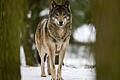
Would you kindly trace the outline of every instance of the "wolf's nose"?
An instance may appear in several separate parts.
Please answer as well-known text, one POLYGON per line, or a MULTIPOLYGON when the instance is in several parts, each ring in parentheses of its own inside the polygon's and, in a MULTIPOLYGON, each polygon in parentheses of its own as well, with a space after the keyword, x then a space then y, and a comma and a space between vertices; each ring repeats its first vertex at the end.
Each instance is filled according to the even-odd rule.
POLYGON ((63 21, 61 21, 59 23, 61 27, 63 25, 63 21))

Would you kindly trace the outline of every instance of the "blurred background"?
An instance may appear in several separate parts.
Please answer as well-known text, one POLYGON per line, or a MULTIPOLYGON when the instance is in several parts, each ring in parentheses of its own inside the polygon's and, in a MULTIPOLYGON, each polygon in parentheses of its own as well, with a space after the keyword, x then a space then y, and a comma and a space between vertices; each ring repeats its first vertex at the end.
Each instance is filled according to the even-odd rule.
MULTIPOLYGON (((84 66, 88 67, 96 65, 95 64, 93 53, 94 53, 93 49, 93 45, 96 39, 96 33, 95 26, 91 24, 90 23, 90 17, 89 4, 88 0, 74 0, 70 1, 71 5, 73 20, 73 25, 72 34, 70 42, 70 45, 67 52, 65 60, 64 59, 65 65, 70 65, 75 67, 78 66, 84 66), (73 59, 70 61, 71 57, 73 59)), ((48 16, 49 14, 49 3, 48 1, 40 0, 34 0, 36 1, 30 0, 32 1, 28 1, 27 12, 26 10, 25 19, 26 24, 20 34, 21 36, 21 48, 25 54, 25 63, 23 60, 24 65, 31 65, 33 66, 38 65, 38 59, 39 61, 37 50, 36 52, 34 37, 36 29, 37 26, 41 19, 48 16)), ((61 0, 56 0, 57 3, 61 3, 63 1, 61 0)))
MULTIPOLYGON (((70 57, 75 57, 75 56, 79 58, 82 57, 82 58, 86 58, 90 61, 88 58, 92 59, 90 57, 90 56, 92 52, 89 51, 92 50, 92 46, 94 43, 96 39, 96 34, 95 27, 91 24, 90 23, 89 7, 88 0, 72 0, 71 2, 72 16, 74 16, 73 19, 73 25, 72 34, 70 42, 70 46, 68 50, 69 51, 68 54, 71 53, 69 56, 70 57), (80 51, 83 50, 82 52, 80 51)), ((32 1, 28 1, 27 12, 26 10, 25 19, 25 25, 23 30, 22 30, 20 34, 21 36, 21 45, 23 48, 26 58, 26 64, 29 65, 33 65, 38 64, 37 60, 37 53, 34 42, 34 37, 36 29, 37 26, 40 21, 40 20, 49 15, 49 6, 48 1, 40 0, 34 0, 36 1, 30 0, 32 1)), ((87 65, 90 63, 86 61, 84 64, 78 64, 81 65, 87 65)), ((60 3, 62 1, 58 0, 58 1, 56 0, 56 2, 60 3)), ((93 65, 94 65, 94 62, 90 64, 93 65)))
MULTIPOLYGON (((78 67, 91 68, 97 69, 97 79, 100 80, 118 80, 120 79, 118 74, 120 73, 120 62, 119 64, 120 57, 119 52, 120 54, 120 39, 119 34, 120 24, 120 20, 119 16, 120 12, 119 0, 110 1, 106 0, 74 0, 70 0, 71 7, 72 11, 73 21, 73 26, 71 38, 69 47, 64 61, 66 66, 78 67)), ((35 34, 36 28, 41 19, 49 15, 49 4, 48 0, 0 0, 0 80, 20 80, 20 65, 25 66, 38 66, 38 55, 35 46, 34 36, 35 34)), ((60 3, 65 0, 54 0, 58 3, 60 3)))

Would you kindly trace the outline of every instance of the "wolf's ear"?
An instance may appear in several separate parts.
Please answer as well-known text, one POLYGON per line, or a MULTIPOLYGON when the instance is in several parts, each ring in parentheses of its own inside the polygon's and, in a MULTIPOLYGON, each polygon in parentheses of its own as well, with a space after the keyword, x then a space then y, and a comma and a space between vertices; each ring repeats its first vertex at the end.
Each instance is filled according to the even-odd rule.
POLYGON ((54 0, 51 0, 50 5, 50 7, 51 9, 56 7, 57 4, 56 3, 54 0))
POLYGON ((70 11, 71 13, 70 4, 68 0, 65 0, 64 6, 68 9, 69 13, 70 11))
POLYGON ((70 4, 68 0, 65 0, 64 6, 68 8, 70 7, 70 4))

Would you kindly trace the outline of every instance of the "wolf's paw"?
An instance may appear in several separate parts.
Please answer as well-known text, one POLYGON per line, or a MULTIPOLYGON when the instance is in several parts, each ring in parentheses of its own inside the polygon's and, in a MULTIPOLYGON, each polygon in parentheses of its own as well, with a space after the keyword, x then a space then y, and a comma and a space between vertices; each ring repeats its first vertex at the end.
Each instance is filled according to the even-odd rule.
POLYGON ((56 79, 52 79, 50 80, 54 80, 56 79))
POLYGON ((51 75, 51 73, 48 73, 48 75, 51 75))
POLYGON ((57 78, 57 80, 64 80, 62 77, 61 78, 57 78))
POLYGON ((48 75, 51 75, 51 73, 52 72, 48 71, 48 75))
POLYGON ((41 77, 46 77, 46 75, 45 74, 41 74, 41 77))

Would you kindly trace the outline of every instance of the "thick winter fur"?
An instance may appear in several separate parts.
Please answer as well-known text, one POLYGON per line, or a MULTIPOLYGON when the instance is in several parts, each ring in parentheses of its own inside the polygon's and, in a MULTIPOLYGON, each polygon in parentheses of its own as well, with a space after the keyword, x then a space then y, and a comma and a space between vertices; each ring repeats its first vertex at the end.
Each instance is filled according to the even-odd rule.
POLYGON ((35 35, 35 40, 36 46, 40 56, 41 60, 41 76, 44 77, 46 76, 45 71, 45 65, 44 58, 46 55, 46 54, 48 55, 47 60, 48 66, 47 64, 48 68, 48 74, 51 74, 52 78, 52 80, 62 80, 62 67, 63 61, 65 54, 65 52, 69 44, 70 37, 71 33, 72 25, 71 26, 72 22, 72 19, 71 12, 69 4, 69 1, 65 1, 65 3, 61 5, 57 5, 55 1, 51 1, 50 7, 49 18, 47 19, 43 19, 38 25, 35 35), (59 63, 57 71, 57 75, 56 76, 55 61, 55 56, 58 55, 59 55, 59 63))

